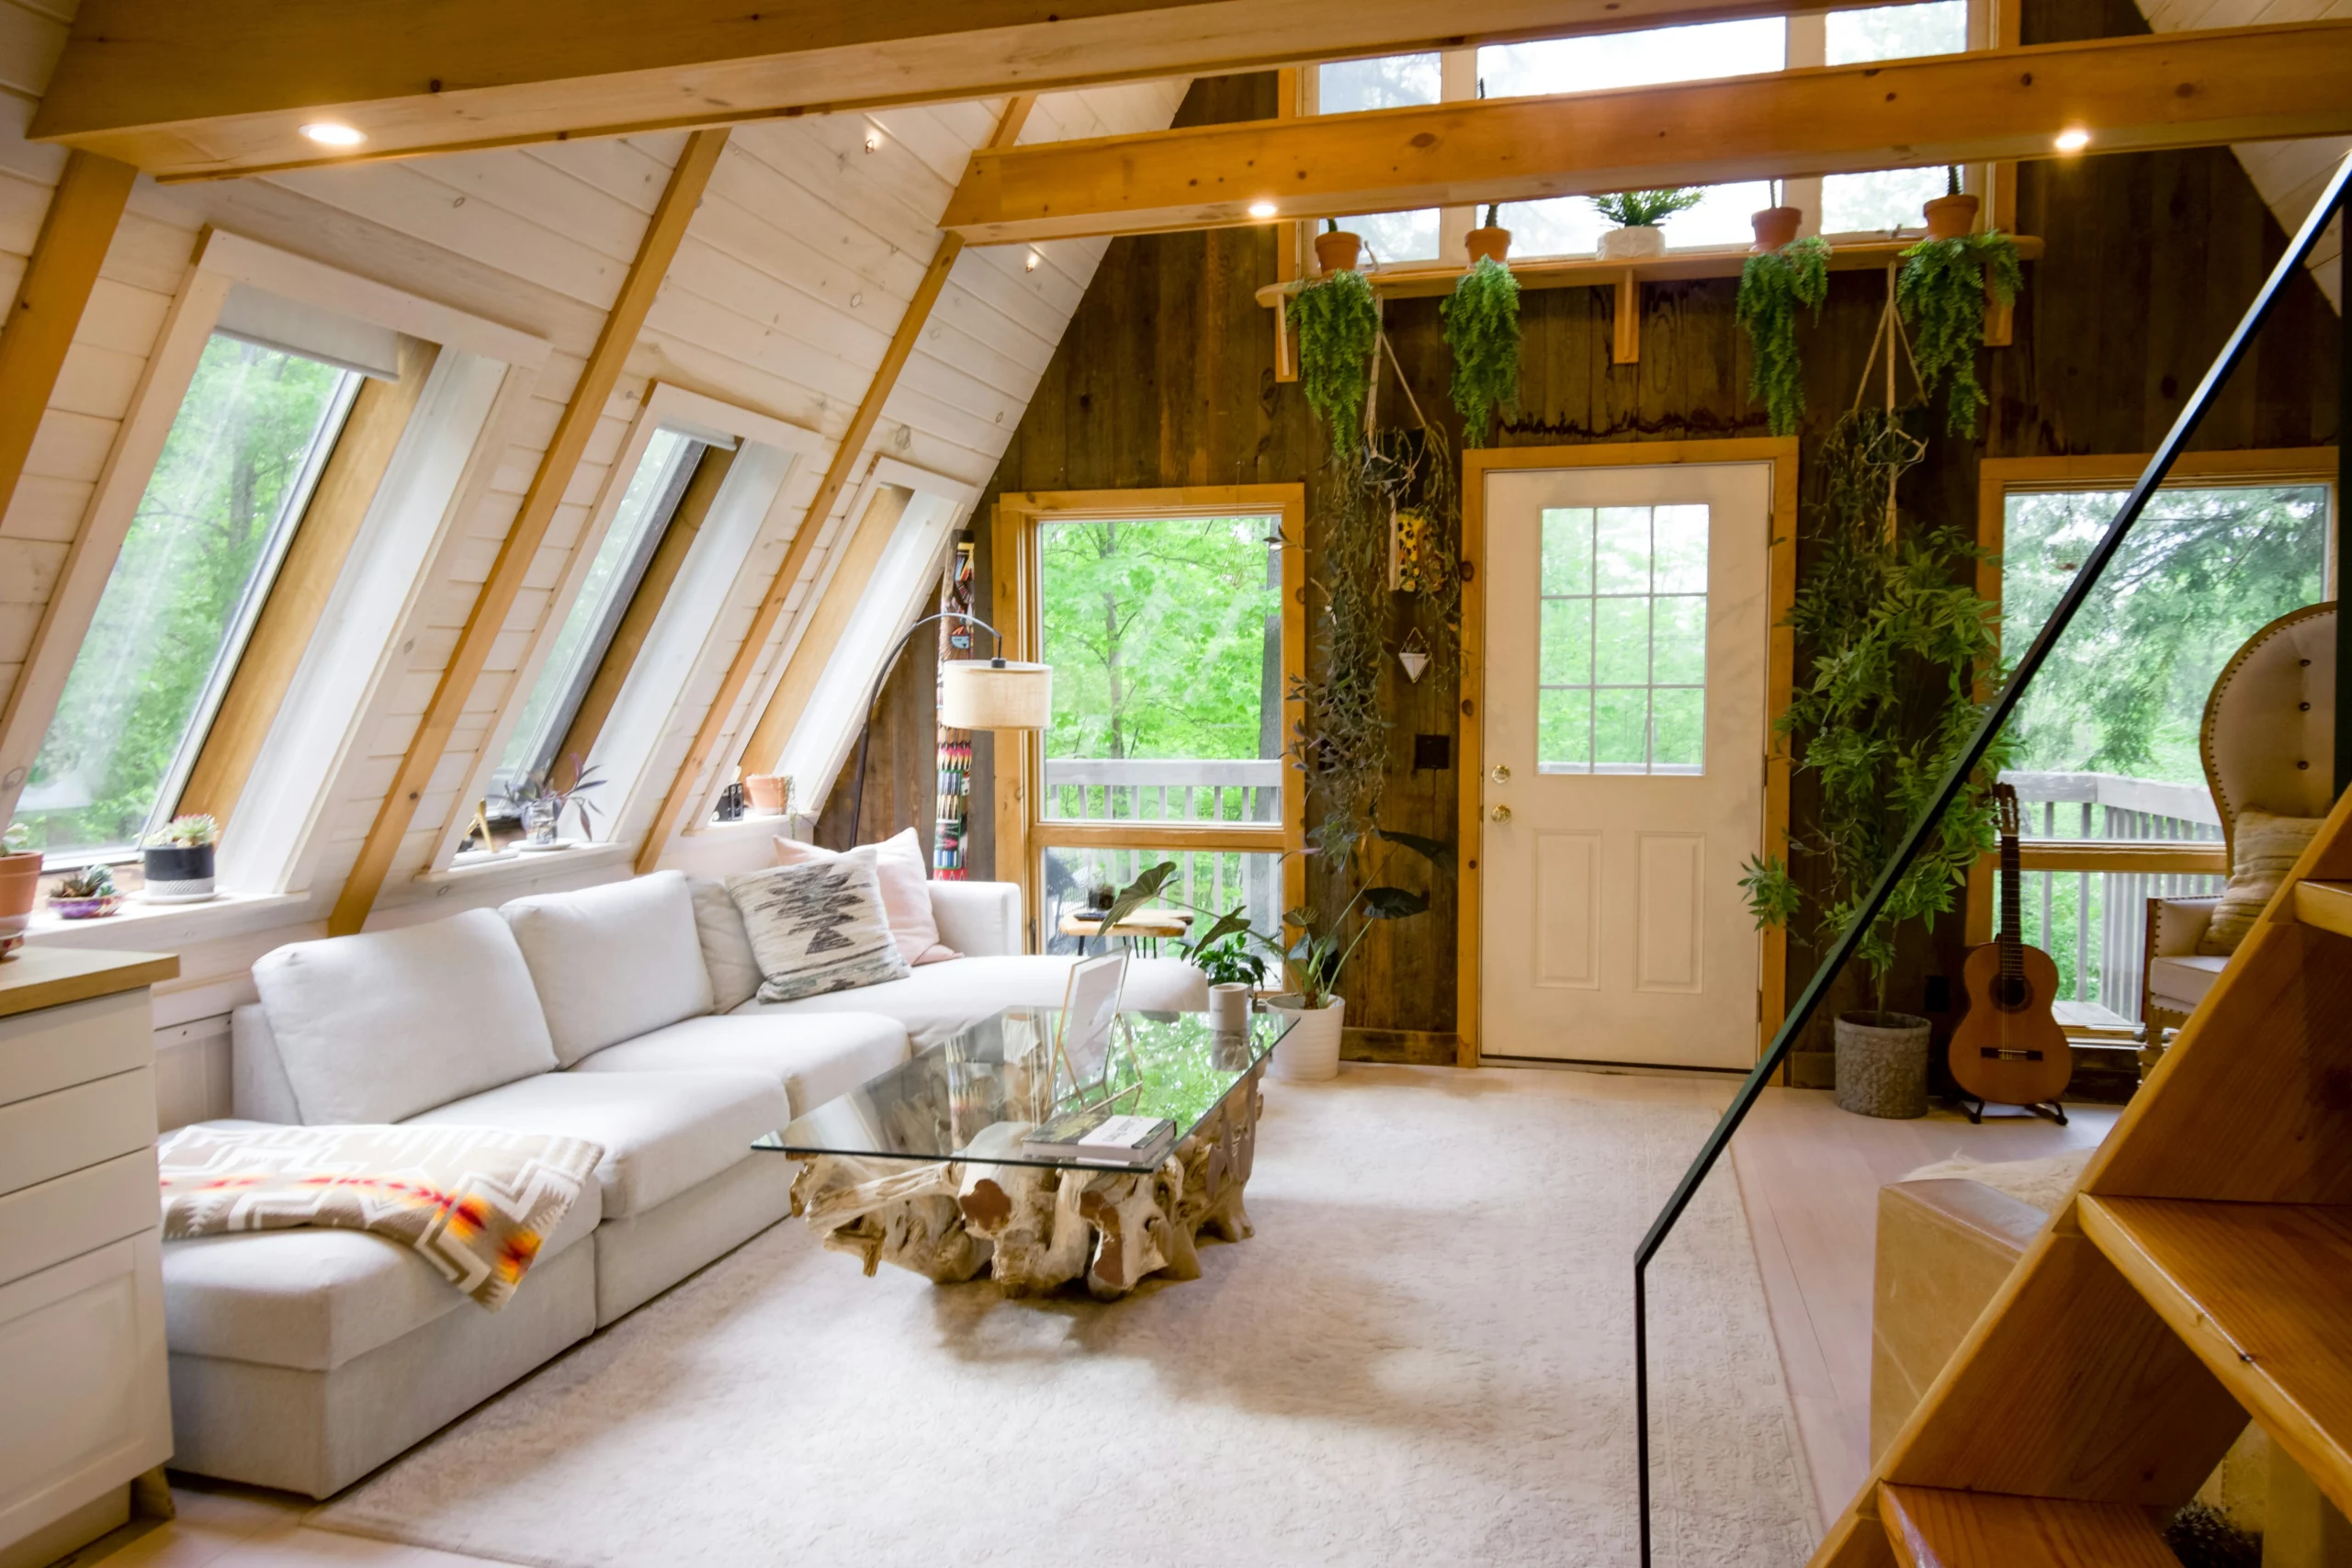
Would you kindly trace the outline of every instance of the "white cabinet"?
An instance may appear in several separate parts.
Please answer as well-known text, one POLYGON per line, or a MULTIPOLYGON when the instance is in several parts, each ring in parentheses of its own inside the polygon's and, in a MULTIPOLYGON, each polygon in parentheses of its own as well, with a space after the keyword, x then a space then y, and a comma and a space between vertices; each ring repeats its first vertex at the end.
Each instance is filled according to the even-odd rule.
POLYGON ((121 1521, 131 1479, 170 1457, 171 1440, 161 1283, 152 1028, 147 985, 177 970, 169 956, 28 947, 0 967, 0 1564, 56 1557, 121 1521))

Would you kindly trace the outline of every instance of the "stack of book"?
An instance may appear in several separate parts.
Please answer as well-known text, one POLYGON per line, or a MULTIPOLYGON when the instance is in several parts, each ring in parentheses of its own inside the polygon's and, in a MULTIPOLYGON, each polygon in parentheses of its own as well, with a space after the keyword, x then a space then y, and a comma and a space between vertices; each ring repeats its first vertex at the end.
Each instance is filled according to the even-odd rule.
POLYGON ((1100 1106, 1066 1112, 1033 1128, 1021 1145, 1023 1158, 1141 1168, 1156 1167, 1165 1159, 1175 1140, 1176 1125, 1167 1118, 1116 1113, 1110 1106, 1100 1106))

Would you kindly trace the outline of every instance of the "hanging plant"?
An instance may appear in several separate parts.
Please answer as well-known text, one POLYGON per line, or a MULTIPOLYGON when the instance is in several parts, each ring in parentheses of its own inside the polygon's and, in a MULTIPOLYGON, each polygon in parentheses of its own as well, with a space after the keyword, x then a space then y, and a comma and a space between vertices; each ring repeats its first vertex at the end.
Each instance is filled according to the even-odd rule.
POLYGON ((1952 238, 1925 240, 1905 251, 1895 295, 1905 321, 1917 329, 1913 354, 1922 386, 1930 396, 1948 377, 1951 384, 1944 427, 1948 434, 1974 437, 1980 411, 1989 402, 1976 376, 1976 356, 1983 344, 1986 300, 2005 308, 2013 304, 2023 284, 2016 245, 2007 234, 1995 231, 1952 238))
POLYGON ((1800 305, 1811 307, 1816 324, 1826 295, 1828 245, 1819 237, 1809 237, 1770 252, 1751 255, 1744 265, 1736 304, 1736 318, 1748 329, 1752 351, 1750 398, 1766 405, 1770 434, 1782 437, 1794 433, 1805 404, 1800 359, 1794 328, 1800 305))
POLYGON ((1498 409, 1507 418, 1517 412, 1520 367, 1519 284, 1508 267, 1490 258, 1482 258, 1464 274, 1441 307, 1444 336, 1454 358, 1451 398, 1464 418, 1465 445, 1482 443, 1492 413, 1498 409))
POLYGON ((1290 321, 1299 338, 1300 387, 1330 436, 1335 460, 1344 460, 1357 447, 1372 360, 1379 333, 1379 315, 1371 285, 1361 272, 1340 271, 1301 290, 1290 303, 1290 321))

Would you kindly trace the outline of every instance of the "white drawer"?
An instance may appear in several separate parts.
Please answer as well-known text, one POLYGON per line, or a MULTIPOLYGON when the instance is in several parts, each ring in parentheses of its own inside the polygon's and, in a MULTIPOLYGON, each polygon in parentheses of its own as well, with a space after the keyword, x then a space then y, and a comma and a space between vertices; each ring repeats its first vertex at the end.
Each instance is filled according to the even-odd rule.
POLYGON ((18 1540, 168 1458, 171 1443, 157 1237, 121 1241, 0 1288, 0 1542, 18 1540))
POLYGON ((0 1019, 0 1106, 152 1064, 153 1044, 149 992, 142 988, 0 1019))
POLYGON ((0 1197, 0 1284, 15 1280, 111 1242, 160 1231, 161 1207, 157 1166, 153 1149, 150 1147, 0 1197))
POLYGON ((152 1069, 143 1067, 0 1107, 0 1195, 10 1192, 152 1145, 157 1136, 152 1069))

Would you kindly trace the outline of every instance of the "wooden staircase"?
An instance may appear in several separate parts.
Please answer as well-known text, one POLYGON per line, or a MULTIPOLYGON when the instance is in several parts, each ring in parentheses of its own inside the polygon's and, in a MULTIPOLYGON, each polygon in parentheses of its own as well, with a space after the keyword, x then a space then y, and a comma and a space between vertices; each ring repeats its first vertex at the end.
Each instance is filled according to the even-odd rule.
POLYGON ((2076 1193, 2030 1248, 1815 1556, 1815 1568, 2176 1567, 2156 1524, 2191 1496, 2251 1417, 2338 1508, 2352 1513, 2352 794, 2346 795, 2224 974, 2088 1165, 2076 1193))

